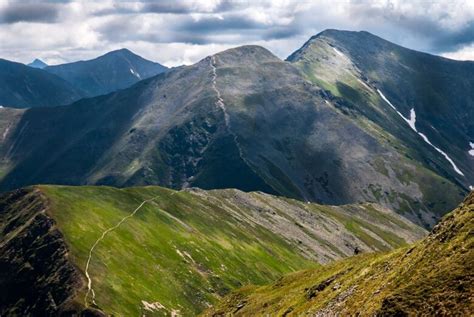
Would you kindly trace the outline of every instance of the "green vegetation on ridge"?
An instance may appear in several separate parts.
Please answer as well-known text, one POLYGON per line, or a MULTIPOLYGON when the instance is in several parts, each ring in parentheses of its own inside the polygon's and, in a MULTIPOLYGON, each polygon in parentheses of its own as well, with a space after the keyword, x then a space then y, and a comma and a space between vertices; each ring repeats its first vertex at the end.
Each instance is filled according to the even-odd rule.
POLYGON ((121 189, 110 187, 41 185, 0 194, 0 262, 10 274, 0 277, 0 282, 7 283, 15 291, 8 294, 0 293, 0 314, 40 315, 67 312, 80 312, 86 307, 119 316, 142 315, 170 315, 174 313, 186 316, 198 314, 233 290, 249 284, 261 285, 271 282, 285 274, 350 256, 359 251, 366 252, 386 250, 405 245, 422 237, 427 232, 394 212, 375 204, 360 204, 337 206, 324 206, 258 192, 246 193, 235 189, 213 190, 190 189, 178 191, 152 186, 121 189), (31 292, 38 294, 32 298, 25 294, 20 282, 26 275, 31 282, 31 292), (43 298, 53 296, 54 306, 43 298), (56 265, 41 266, 34 263, 52 263, 56 265), (91 290, 87 287, 90 276, 91 290))
POLYGON ((143 312, 143 301, 150 303, 158 302, 166 308, 158 314, 170 313, 173 309, 186 315, 197 313, 231 289, 250 282, 257 284, 270 281, 285 273, 315 264, 292 251, 286 242, 262 228, 238 229, 238 223, 222 216, 228 216, 211 203, 200 199, 188 192, 177 192, 157 187, 135 188, 120 190, 107 187, 60 187, 40 186, 52 204, 51 214, 58 223, 72 252, 73 260, 80 268, 84 268, 90 248, 103 231, 113 226, 122 218, 132 211, 144 200, 155 197, 154 201, 145 205, 136 215, 106 237, 95 249, 89 271, 98 306, 108 313, 123 315, 135 315, 143 312))
POLYGON ((203 315, 210 316, 290 316, 311 315, 322 316, 348 315, 371 316, 468 316, 474 309, 474 213, 474 192, 473 191, 457 209, 445 216, 428 237, 411 246, 404 247, 388 253, 364 254, 317 268, 290 274, 267 286, 247 286, 229 295, 213 308, 203 315))

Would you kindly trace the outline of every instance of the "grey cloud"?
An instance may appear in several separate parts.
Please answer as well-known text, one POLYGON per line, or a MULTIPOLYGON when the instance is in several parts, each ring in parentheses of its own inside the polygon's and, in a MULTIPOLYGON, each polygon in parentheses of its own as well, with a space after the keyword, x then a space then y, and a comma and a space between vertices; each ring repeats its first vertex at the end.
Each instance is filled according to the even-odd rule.
POLYGON ((472 21, 462 28, 456 31, 452 32, 448 32, 437 38, 435 37, 433 41, 434 45, 438 52, 451 51, 455 50, 464 46, 474 43, 474 21, 472 21))
POLYGON ((170 1, 162 1, 164 2, 159 1, 161 2, 147 3, 146 3, 141 11, 141 12, 156 13, 168 13, 183 14, 192 12, 192 8, 188 6, 184 5, 186 4, 182 2, 170 1))
POLYGON ((20 3, 18 4, 10 4, 1 10, 0 15, 0 23, 5 23, 10 24, 20 22, 36 22, 51 23, 56 22, 59 14, 59 7, 52 3, 20 3))
POLYGON ((237 40, 242 43, 250 41, 281 39, 288 38, 298 34, 302 31, 297 25, 283 26, 269 26, 244 17, 234 15, 225 17, 222 19, 212 16, 203 18, 197 21, 194 20, 188 16, 183 15, 178 18, 168 19, 163 22, 167 27, 159 28, 154 28, 146 32, 137 31, 140 27, 138 18, 130 17, 118 17, 96 29, 101 35, 104 40, 111 42, 118 42, 131 40, 138 41, 143 41, 155 43, 167 43, 171 42, 180 43, 198 44, 200 45, 213 43, 224 44, 229 44, 233 43, 237 40), (173 23, 167 23, 167 21, 173 21, 173 23))
POLYGON ((139 40, 158 43, 177 42, 197 44, 220 43, 230 43, 236 39, 242 41, 285 39, 304 34, 308 35, 312 30, 319 31, 326 28, 337 28, 367 30, 403 45, 416 45, 412 48, 425 49, 435 53, 453 50, 474 41, 472 23, 459 29, 449 30, 443 28, 439 20, 445 18, 451 18, 448 13, 435 15, 421 14, 432 4, 422 1, 414 11, 404 12, 388 1, 382 6, 376 6, 366 1, 356 0, 347 3, 346 10, 352 18, 348 19, 343 16, 326 17, 326 6, 316 5, 303 12, 294 12, 295 5, 287 5, 287 15, 293 17, 293 21, 287 25, 280 25, 276 16, 272 23, 261 23, 250 18, 244 9, 263 10, 273 10, 270 2, 267 9, 263 2, 238 1, 227 0, 219 2, 217 6, 210 9, 200 7, 190 0, 174 1, 165 0, 161 1, 141 0, 142 7, 127 6, 128 2, 117 1, 109 9, 102 11, 99 15, 118 15, 118 22, 112 27, 102 27, 99 31, 104 38, 112 41, 139 40), (127 21, 121 22, 120 15, 133 14, 129 19, 140 19, 139 15, 144 13, 155 13, 169 21, 164 28, 149 31, 149 34, 136 34, 137 27, 127 27, 127 21), (199 21, 192 19, 190 13, 201 13, 199 21), (219 19, 215 13, 220 13, 219 19))
POLYGON ((225 16, 222 18, 213 17, 206 17, 196 21, 189 19, 177 26, 177 30, 186 32, 195 33, 209 32, 210 33, 222 33, 230 31, 242 30, 249 29, 263 29, 267 27, 262 24, 252 20, 244 16, 225 16))
POLYGON ((241 1, 234 1, 228 0, 220 1, 213 9, 208 11, 200 9, 198 5, 197 7, 192 1, 186 0, 177 1, 169 0, 153 1, 150 0, 146 1, 140 1, 145 4, 140 12, 149 13, 170 13, 177 14, 200 13, 220 13, 230 11, 239 7, 245 3, 241 1))
POLYGON ((440 21, 443 19, 454 18, 449 16, 448 12, 437 16, 426 14, 420 14, 424 11, 428 11, 431 2, 424 2, 420 4, 419 11, 411 14, 404 13, 397 11, 390 1, 383 7, 372 7, 361 2, 355 1, 351 7, 351 14, 354 18, 361 19, 375 19, 381 25, 388 23, 392 25, 391 32, 393 34, 388 34, 388 40, 396 35, 397 30, 404 30, 413 36, 420 38, 429 43, 428 46, 432 52, 437 52, 452 51, 468 44, 474 43, 474 21, 471 21, 465 25, 454 29, 445 28, 440 21))
MULTIPOLYGON (((140 21, 138 18, 122 17, 117 17, 117 18, 101 26, 97 30, 101 35, 102 39, 112 43, 130 41, 142 41, 154 43, 167 43, 174 42, 198 44, 206 44, 211 42, 207 37, 207 34, 192 34, 188 32, 183 32, 172 27, 168 28, 162 28, 154 29, 147 33, 137 32, 140 28, 140 21)), ((187 18, 184 17, 180 20, 187 18)))

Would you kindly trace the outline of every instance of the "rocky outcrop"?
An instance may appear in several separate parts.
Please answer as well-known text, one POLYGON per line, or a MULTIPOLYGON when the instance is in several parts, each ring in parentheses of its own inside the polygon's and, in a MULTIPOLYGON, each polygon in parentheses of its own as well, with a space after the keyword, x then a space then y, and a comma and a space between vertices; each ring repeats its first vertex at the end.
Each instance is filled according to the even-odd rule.
POLYGON ((0 316, 36 316, 69 315, 81 310, 80 306, 73 303, 73 299, 84 283, 80 273, 71 262, 69 258, 68 248, 53 219, 49 217, 46 211, 48 203, 36 189, 20 189, 4 195, 0 198, 0 286, 0 316))

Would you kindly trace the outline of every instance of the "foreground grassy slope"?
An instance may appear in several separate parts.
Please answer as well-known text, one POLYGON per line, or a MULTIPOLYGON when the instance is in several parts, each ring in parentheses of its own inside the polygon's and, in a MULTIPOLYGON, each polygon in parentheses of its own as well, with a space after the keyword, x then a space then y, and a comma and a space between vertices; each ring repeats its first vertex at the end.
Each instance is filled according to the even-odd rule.
POLYGON ((322 206, 257 192, 247 193, 236 190, 197 190, 175 191, 159 187, 141 187, 122 189, 103 187, 36 186, 0 196, 0 266, 7 268, 8 276, 0 274, 0 283, 8 282, 16 295, 3 297, 0 291, 0 306, 8 308, 0 313, 33 314, 49 314, 60 311, 77 312, 88 306, 119 316, 180 314, 188 316, 199 313, 234 289, 250 284, 263 285, 293 271, 318 266, 322 263, 352 255, 356 250, 371 251, 388 250, 408 243, 424 235, 425 231, 395 213, 373 204, 364 204, 340 206, 322 206), (113 227, 138 207, 142 202, 153 198, 128 219, 106 235, 94 248, 87 272, 86 265, 91 248, 106 230, 113 227), (24 269, 28 270, 34 295, 25 294, 23 284, 17 284, 24 269), (44 297, 53 299, 54 305, 39 309, 29 305, 44 297), (41 250, 50 250, 64 265, 44 268, 33 263, 50 263, 54 256, 41 250), (63 252, 55 254, 53 245, 46 247, 37 241, 58 241, 63 252), (67 296, 58 296, 55 283, 65 286, 67 296), (86 299, 89 274, 93 291, 86 299), (36 284, 46 276, 54 283, 36 284), (31 241, 36 241, 31 247, 23 248, 31 241), (37 231, 37 227, 49 229, 37 231))
POLYGON ((411 246, 402 248, 388 253, 364 254, 325 266, 288 275, 268 286, 260 287, 248 286, 228 296, 218 305, 204 314, 211 316, 231 315, 238 316, 268 316, 309 314, 319 316, 332 315, 394 316, 417 315, 470 315, 474 309, 474 254, 473 250, 474 208, 474 192, 472 192, 461 205, 442 220, 425 239, 411 246))
MULTIPOLYGON (((152 203, 145 205, 135 216, 105 238, 95 250, 89 270, 98 307, 108 313, 122 315, 135 315, 143 312, 145 303, 160 303, 154 307, 166 307, 156 310, 160 313, 179 311, 184 314, 193 314, 203 309, 230 289, 249 282, 260 283, 276 278, 283 273, 314 264, 292 250, 284 240, 262 228, 239 228, 237 223, 225 219, 227 215, 211 203, 196 199, 192 194, 176 192, 160 188, 135 188, 124 190, 104 187, 100 188, 88 187, 75 188, 57 187, 40 187, 50 200, 52 216, 58 223, 73 254, 73 261, 81 268, 85 267, 89 249, 104 230, 113 226, 138 206, 142 201, 154 197, 158 198, 152 203)), ((83 295, 76 300, 83 301, 83 295)))

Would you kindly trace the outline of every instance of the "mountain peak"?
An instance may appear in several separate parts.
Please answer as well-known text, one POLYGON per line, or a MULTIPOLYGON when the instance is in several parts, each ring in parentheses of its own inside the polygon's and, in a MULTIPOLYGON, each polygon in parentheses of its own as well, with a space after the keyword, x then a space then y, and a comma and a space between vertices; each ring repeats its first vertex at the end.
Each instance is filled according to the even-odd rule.
POLYGON ((34 61, 26 65, 34 68, 44 69, 42 68, 44 68, 48 66, 48 65, 41 60, 39 59, 35 59, 34 61))
POLYGON ((237 62, 240 60, 244 59, 247 61, 256 61, 261 62, 267 60, 272 60, 279 61, 281 60, 267 49, 261 46, 255 45, 245 45, 225 50, 214 55, 221 59, 230 61, 234 60, 237 62))
POLYGON ((46 67, 47 71, 65 79, 80 88, 85 94, 88 97, 109 93, 116 90, 129 87, 139 81, 156 75, 162 72, 166 71, 166 67, 158 63, 150 61, 140 56, 125 48, 122 48, 117 50, 111 51, 94 59, 46 67))
POLYGON ((142 57, 136 54, 130 50, 126 48, 122 48, 120 49, 114 50, 106 53, 96 58, 96 59, 100 59, 106 57, 128 57, 139 58, 141 59, 142 57))

